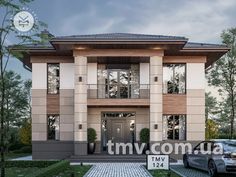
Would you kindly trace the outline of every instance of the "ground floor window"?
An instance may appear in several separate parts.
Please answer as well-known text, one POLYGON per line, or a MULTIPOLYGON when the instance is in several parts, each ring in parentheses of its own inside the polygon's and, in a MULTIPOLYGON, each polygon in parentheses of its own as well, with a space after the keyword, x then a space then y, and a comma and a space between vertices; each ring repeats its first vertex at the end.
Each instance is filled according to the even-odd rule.
POLYGON ((47 134, 48 140, 59 140, 59 115, 48 115, 48 130, 47 134))
POLYGON ((186 140, 186 116, 184 115, 164 115, 163 118, 163 140, 168 140, 166 139, 175 140, 186 140))

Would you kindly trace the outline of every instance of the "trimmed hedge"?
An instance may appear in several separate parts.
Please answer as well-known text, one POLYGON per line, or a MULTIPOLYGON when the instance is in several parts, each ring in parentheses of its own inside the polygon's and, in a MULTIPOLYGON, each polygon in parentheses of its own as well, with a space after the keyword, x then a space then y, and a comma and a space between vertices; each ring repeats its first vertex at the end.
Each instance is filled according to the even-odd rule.
POLYGON ((51 165, 45 168, 40 169, 35 172, 35 173, 27 175, 26 177, 51 177, 51 176, 59 174, 59 173, 64 171, 70 167, 70 165, 69 161, 64 161, 64 160, 62 161, 58 161, 60 162, 51 165))
POLYGON ((8 161, 5 162, 6 168, 16 167, 23 168, 33 167, 44 168, 57 163, 57 162, 61 162, 59 161, 10 161, 12 160, 8 161))

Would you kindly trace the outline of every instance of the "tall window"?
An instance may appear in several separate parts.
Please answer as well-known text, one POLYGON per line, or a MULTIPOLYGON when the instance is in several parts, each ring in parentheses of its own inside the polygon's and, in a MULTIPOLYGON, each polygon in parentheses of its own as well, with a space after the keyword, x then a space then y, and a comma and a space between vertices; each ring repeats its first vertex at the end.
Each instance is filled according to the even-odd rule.
POLYGON ((185 69, 186 65, 184 64, 164 64, 163 67, 163 92, 169 94, 185 94, 186 92, 186 76, 185 69))
POLYGON ((184 115, 164 115, 163 118, 163 138, 164 140, 168 139, 175 140, 185 140, 186 138, 186 116, 184 115))
POLYGON ((59 140, 59 115, 48 115, 48 140, 59 140))
POLYGON ((51 94, 58 94, 59 92, 59 81, 60 83, 59 76, 59 64, 48 64, 48 74, 47 83, 48 81, 47 85, 48 93, 51 94))

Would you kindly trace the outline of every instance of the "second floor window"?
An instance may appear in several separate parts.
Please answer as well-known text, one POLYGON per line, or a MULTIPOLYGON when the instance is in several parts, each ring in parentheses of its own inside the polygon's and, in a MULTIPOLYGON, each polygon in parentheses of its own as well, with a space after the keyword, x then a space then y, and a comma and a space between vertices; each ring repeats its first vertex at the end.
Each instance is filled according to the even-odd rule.
POLYGON ((58 94, 59 92, 59 81, 60 83, 59 74, 59 64, 48 64, 48 74, 47 78, 48 76, 47 81, 48 83, 47 84, 48 94, 58 94))
POLYGON ((186 92, 186 81, 185 64, 164 64, 163 67, 163 93, 168 94, 185 94, 186 92))

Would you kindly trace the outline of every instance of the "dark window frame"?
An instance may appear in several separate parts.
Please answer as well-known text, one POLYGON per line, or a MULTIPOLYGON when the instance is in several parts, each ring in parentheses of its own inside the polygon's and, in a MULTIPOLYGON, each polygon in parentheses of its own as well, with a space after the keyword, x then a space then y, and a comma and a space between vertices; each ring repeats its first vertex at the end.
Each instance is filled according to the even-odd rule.
MULTIPOLYGON (((184 85, 185 89, 184 88, 184 93, 168 93, 168 89, 166 94, 165 92, 164 94, 164 89, 161 90, 163 90, 163 94, 165 95, 169 94, 173 95, 177 94, 178 95, 186 95, 187 91, 187 87, 186 89, 187 85, 187 63, 163 63, 163 68, 167 65, 172 65, 170 64, 175 65, 184 65, 185 69, 184 68, 185 76, 185 81, 184 85)), ((163 81, 163 87, 164 85, 164 79, 163 81)), ((164 76, 164 71, 163 74, 164 76)))
POLYGON ((54 95, 56 95, 60 94, 60 63, 47 63, 47 94, 54 95), (49 65, 58 65, 59 71, 59 77, 58 75, 59 79, 58 88, 57 93, 50 93, 49 90, 49 78, 48 80, 49 74, 49 65))
MULTIPOLYGON (((178 139, 174 139, 174 134, 173 132, 173 136, 172 139, 169 139, 168 136, 168 124, 167 126, 166 139, 164 140, 168 140, 172 141, 173 139, 173 141, 178 140, 179 141, 183 141, 187 140, 187 115, 185 114, 163 114, 162 119, 167 118, 169 117, 167 116, 173 116, 174 118, 174 122, 176 120, 175 117, 176 116, 184 116, 185 122, 185 130, 184 134, 185 138, 182 140, 178 139)), ((172 129, 173 131, 174 132, 174 129, 172 129)))
POLYGON ((58 114, 47 114, 47 140, 50 141, 60 141, 60 115, 58 114), (56 135, 54 135, 54 139, 49 138, 49 130, 50 132, 49 128, 50 130, 49 123, 49 117, 52 116, 58 116, 59 121, 58 119, 59 132, 59 136, 57 140, 56 137, 56 135))

